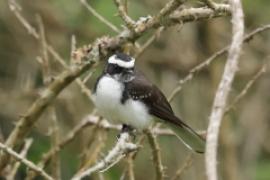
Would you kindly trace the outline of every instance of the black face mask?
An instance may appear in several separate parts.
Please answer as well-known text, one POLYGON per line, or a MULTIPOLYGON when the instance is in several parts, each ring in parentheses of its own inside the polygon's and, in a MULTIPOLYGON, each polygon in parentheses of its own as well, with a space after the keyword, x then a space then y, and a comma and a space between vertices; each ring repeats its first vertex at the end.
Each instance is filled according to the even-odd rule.
POLYGON ((117 66, 119 65, 113 64, 107 64, 107 66, 105 72, 111 75, 118 74, 119 74, 124 71, 124 68, 117 66))

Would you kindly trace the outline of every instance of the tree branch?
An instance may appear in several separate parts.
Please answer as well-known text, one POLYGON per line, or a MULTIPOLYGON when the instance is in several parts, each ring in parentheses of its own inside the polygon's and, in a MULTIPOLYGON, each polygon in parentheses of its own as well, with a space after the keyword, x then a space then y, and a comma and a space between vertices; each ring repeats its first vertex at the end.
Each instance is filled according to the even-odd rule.
MULTIPOLYGON (((24 146, 20 153, 20 156, 23 158, 25 158, 30 147, 32 145, 33 139, 29 138, 30 139, 26 139, 25 142, 24 146)), ((13 167, 9 173, 6 178, 8 180, 14 180, 19 167, 21 163, 20 162, 19 160, 18 162, 16 162, 13 166, 13 167)))
MULTIPOLYGON (((52 147, 47 153, 43 154, 42 159, 37 163, 40 168, 45 168, 48 164, 53 156, 61 150, 65 146, 71 142, 78 134, 82 132, 82 130, 90 125, 94 125, 93 121, 96 124, 98 124, 98 121, 99 117, 90 115, 89 117, 84 119, 78 124, 64 137, 62 141, 58 144, 52 147)), ((30 178, 28 179, 32 179, 37 175, 33 172, 29 172, 29 173, 27 176, 30 178)))
POLYGON ((153 166, 154 164, 156 175, 156 180, 163 180, 165 176, 164 172, 164 168, 161 161, 160 149, 156 138, 150 130, 146 130, 145 132, 147 136, 150 146, 152 150, 153 166))
POLYGON ((100 162, 81 173, 76 175, 71 179, 74 180, 79 180, 87 176, 89 176, 95 172, 100 171, 104 172, 113 166, 117 163, 129 153, 132 152, 136 151, 138 148, 138 146, 137 145, 130 142, 130 135, 126 132, 122 133, 121 133, 117 143, 104 159, 100 161, 100 162))
POLYGON ((85 6, 90 13, 92 14, 103 23, 113 30, 114 31, 118 33, 120 32, 118 28, 106 19, 101 15, 93 8, 88 4, 86 0, 80 0, 81 4, 85 6))
POLYGON ((226 103, 229 92, 236 72, 238 67, 238 60, 241 50, 243 40, 244 32, 244 26, 242 5, 240 0, 229 0, 232 8, 232 25, 233 25, 232 29, 233 34, 232 38, 232 42, 229 50, 228 57, 224 72, 217 91, 213 105, 208 128, 207 133, 206 156, 205 160, 206 166, 206 171, 208 180, 217 180, 217 149, 219 129, 226 106, 226 103))
MULTIPOLYGON (((179 79, 178 85, 174 88, 169 97, 168 100, 171 102, 182 89, 183 85, 188 82, 192 80, 196 73, 197 73, 203 69, 204 68, 208 66, 217 58, 225 54, 228 50, 230 46, 226 46, 215 53, 211 55, 211 56, 201 63, 192 68, 186 76, 180 80, 179 79)), ((245 36, 243 42, 247 43, 248 42, 256 35, 260 33, 270 29, 270 24, 262 26, 258 28, 257 28, 251 32, 246 35, 245 36)))
POLYGON ((11 148, 1 143, 0 144, 0 148, 1 150, 15 158, 16 160, 22 163, 32 170, 36 172, 42 176, 46 179, 48 180, 52 180, 54 179, 45 172, 45 171, 34 164, 30 161, 25 158, 21 155, 12 150, 11 148))
POLYGON ((235 105, 236 104, 246 95, 248 91, 253 85, 256 81, 262 74, 266 72, 266 65, 263 65, 260 69, 248 82, 242 90, 233 100, 226 108, 224 114, 228 113, 235 105))
POLYGON ((133 31, 135 27, 135 21, 132 20, 128 15, 125 7, 121 1, 122 0, 114 0, 115 3, 118 9, 119 16, 120 16, 126 25, 129 29, 129 30, 133 31))
POLYGON ((132 154, 128 154, 127 163, 128 168, 127 169, 127 179, 130 180, 135 180, 134 167, 134 160, 132 156, 132 154))
POLYGON ((169 16, 169 18, 167 22, 167 25, 170 26, 177 24, 180 22, 184 23, 194 21, 208 19, 210 19, 223 16, 230 15, 230 6, 225 4, 221 6, 224 8, 219 8, 215 10, 215 11, 209 8, 188 8, 181 10, 178 11, 169 16))
POLYGON ((176 173, 171 180, 176 180, 180 179, 181 176, 185 170, 189 168, 192 164, 193 160, 192 156, 193 154, 191 153, 185 160, 183 165, 178 169, 176 173))
POLYGON ((203 0, 206 5, 210 8, 214 10, 216 9, 216 3, 211 0, 203 0))

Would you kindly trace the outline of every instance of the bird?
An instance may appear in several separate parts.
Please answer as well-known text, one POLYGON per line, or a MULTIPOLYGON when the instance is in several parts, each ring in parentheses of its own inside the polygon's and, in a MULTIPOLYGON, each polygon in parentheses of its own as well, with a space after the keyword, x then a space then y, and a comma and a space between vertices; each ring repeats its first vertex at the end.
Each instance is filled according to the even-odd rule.
POLYGON ((96 81, 93 91, 93 100, 99 114, 108 120, 114 123, 119 123, 123 124, 123 129, 133 129, 140 131, 142 131, 150 127, 154 122, 160 122, 168 126, 183 143, 185 145, 190 149, 198 153, 204 153, 205 147, 205 139, 198 134, 180 118, 177 117, 174 113, 171 106, 165 96, 160 89, 149 80, 147 78, 140 70, 135 67, 135 58, 122 52, 117 52, 109 57, 103 71, 96 81))

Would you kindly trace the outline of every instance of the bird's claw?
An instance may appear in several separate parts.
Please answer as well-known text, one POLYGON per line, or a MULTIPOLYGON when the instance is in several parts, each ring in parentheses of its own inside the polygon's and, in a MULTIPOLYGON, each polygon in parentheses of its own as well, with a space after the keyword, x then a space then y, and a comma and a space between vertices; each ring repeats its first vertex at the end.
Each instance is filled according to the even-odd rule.
POLYGON ((132 127, 128 125, 124 124, 123 124, 120 134, 117 135, 117 139, 119 139, 121 135, 121 133, 127 133, 131 136, 133 141, 135 141, 136 137, 135 132, 136 130, 132 127))

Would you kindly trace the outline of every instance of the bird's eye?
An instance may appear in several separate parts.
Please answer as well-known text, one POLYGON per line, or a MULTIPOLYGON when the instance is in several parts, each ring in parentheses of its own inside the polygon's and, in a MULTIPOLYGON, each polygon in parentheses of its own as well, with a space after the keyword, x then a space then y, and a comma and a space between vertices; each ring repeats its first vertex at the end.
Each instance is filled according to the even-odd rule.
POLYGON ((118 74, 122 72, 123 68, 118 66, 119 65, 113 64, 109 64, 107 67, 107 73, 112 74, 118 74))
POLYGON ((116 65, 114 71, 116 72, 114 73, 118 73, 122 72, 123 68, 116 65))

